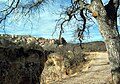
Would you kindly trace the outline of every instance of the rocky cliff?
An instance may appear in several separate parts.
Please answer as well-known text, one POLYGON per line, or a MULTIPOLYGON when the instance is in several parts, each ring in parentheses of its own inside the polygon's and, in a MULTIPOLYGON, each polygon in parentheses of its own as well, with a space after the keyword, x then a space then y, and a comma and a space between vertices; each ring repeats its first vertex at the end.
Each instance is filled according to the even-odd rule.
POLYGON ((40 84, 40 80, 41 82, 41 84, 47 84, 52 81, 57 81, 67 77, 77 72, 78 71, 80 71, 83 64, 86 61, 85 56, 87 56, 83 53, 81 52, 99 51, 104 51, 106 50, 103 42, 101 42, 87 43, 83 44, 84 49, 82 50, 78 44, 69 44, 69 43, 64 46, 59 46, 59 48, 57 42, 56 44, 56 39, 47 39, 34 37, 28 36, 9 35, 7 35, 1 34, 0 37, 0 81, 1 79, 0 84, 40 84))
POLYGON ((41 74, 44 68, 44 65, 47 59, 47 56, 49 52, 45 51, 40 45, 39 47, 39 43, 46 39, 41 38, 37 38, 28 36, 24 36, 8 35, 1 35, 0 38, 0 84, 39 84, 40 82, 40 80, 41 74))

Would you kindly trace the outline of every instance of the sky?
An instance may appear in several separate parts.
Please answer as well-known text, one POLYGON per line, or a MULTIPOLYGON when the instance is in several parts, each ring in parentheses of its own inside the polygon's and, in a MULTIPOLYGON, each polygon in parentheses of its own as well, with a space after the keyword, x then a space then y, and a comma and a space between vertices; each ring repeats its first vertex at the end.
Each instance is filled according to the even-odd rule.
MULTIPOLYGON (((40 14, 38 15, 37 13, 33 15, 30 17, 31 21, 27 20, 27 22, 26 24, 26 20, 22 19, 24 20, 19 20, 18 18, 17 22, 15 18, 14 20, 14 17, 8 20, 8 23, 10 23, 6 25, 5 32, 4 31, 1 27, 0 29, 0 33, 3 34, 6 32, 6 34, 10 34, 23 35, 29 35, 37 37, 41 37, 50 39, 54 38, 58 38, 59 34, 59 30, 55 32, 56 33, 52 36, 53 31, 54 33, 56 23, 56 19, 60 18, 59 17, 59 15, 55 13, 58 13, 58 11, 61 11, 60 4, 65 5, 69 5, 69 0, 56 0, 58 1, 53 4, 54 5, 49 5, 44 7, 44 10, 41 10, 40 14)), ((98 41, 99 41, 103 40, 98 30, 97 21, 95 25, 94 25, 90 28, 90 32, 89 37, 86 33, 85 36, 85 40, 82 42, 98 41)), ((76 40, 77 41, 73 41, 74 37, 73 39, 73 32, 74 28, 70 28, 68 26, 65 30, 65 34, 64 32, 62 36, 63 37, 65 38, 67 42, 79 42, 76 40)), ((8 0, 0 0, 0 4, 4 3, 4 2, 8 0)), ((14 15, 20 17, 19 14, 17 15, 18 14, 14 15)), ((102 1, 106 2, 106 0, 104 0, 102 1)), ((120 24, 119 22, 118 24, 120 24)))

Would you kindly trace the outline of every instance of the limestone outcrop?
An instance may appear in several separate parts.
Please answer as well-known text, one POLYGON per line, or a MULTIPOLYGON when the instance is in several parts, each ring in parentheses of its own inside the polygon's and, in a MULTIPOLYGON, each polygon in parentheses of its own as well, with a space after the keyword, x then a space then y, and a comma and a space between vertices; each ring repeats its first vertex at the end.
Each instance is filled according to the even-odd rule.
POLYGON ((63 54, 59 52, 52 53, 49 55, 45 64, 45 66, 41 75, 41 83, 39 84, 50 84, 50 82, 55 81, 59 81, 69 76, 74 74, 78 71, 77 68, 79 65, 80 67, 80 61, 84 61, 84 59, 82 59, 79 57, 80 58, 75 58, 76 56, 75 57, 72 51, 68 51, 68 52, 65 53, 67 54, 63 54))
POLYGON ((51 44, 52 45, 53 44, 57 44, 56 40, 57 42, 57 39, 47 39, 40 37, 24 36, 22 35, 12 35, 4 34, 0 34, 0 44, 4 45, 8 45, 9 44, 10 46, 11 43, 14 44, 21 46, 28 45, 34 45, 32 46, 37 45, 43 47, 46 45, 51 44))
POLYGON ((74 49, 72 49, 70 50, 69 44, 68 46, 64 46, 58 47, 58 44, 55 43, 55 39, 49 39, 39 38, 28 36, 7 35, 5 35, 1 34, 0 37, 0 81, 1 79, 0 84, 45 84, 52 82, 50 81, 55 81, 60 80, 73 74, 77 71, 76 67, 80 65, 81 61, 83 61, 85 60, 82 53, 80 53, 76 54, 74 49), (71 51, 72 50, 74 51, 71 51), (40 82, 41 80, 41 83, 40 82))
POLYGON ((45 51, 42 47, 37 44, 36 45, 37 38, 32 37, 28 37, 24 36, 25 37, 19 36, 3 35, 1 35, 0 38, 0 84, 40 84, 40 82, 41 74, 44 68, 44 65, 47 59, 47 54, 48 56, 49 52, 45 51))

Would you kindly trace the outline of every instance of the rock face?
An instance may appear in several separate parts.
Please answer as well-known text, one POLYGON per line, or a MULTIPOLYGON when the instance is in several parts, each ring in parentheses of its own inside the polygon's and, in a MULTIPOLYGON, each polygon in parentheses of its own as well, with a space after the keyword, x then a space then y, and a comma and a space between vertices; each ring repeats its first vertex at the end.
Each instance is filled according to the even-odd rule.
POLYGON ((71 49, 70 51, 70 47, 64 46, 59 47, 57 48, 58 45, 56 44, 54 39, 50 40, 42 38, 37 38, 29 36, 25 36, 7 35, 0 35, 0 81, 1 79, 0 84, 42 84, 46 84, 52 81, 56 81, 71 75, 77 71, 76 68, 79 64, 80 66, 81 61, 84 61, 84 58, 82 53, 74 52, 77 50, 71 49), (76 54, 77 53, 79 54, 76 54), (41 80, 41 83, 40 82, 41 80))
POLYGON ((46 84, 50 82, 52 80, 59 80, 61 78, 61 74, 63 70, 63 59, 64 61, 63 57, 56 53, 53 53, 48 56, 48 60, 46 61, 44 69, 41 76, 41 84, 46 84))
POLYGON ((30 47, 31 48, 26 48, 17 46, 13 46, 13 45, 7 47, 3 45, 0 45, 0 84, 40 84, 40 78, 41 78, 40 76, 44 68, 44 64, 47 59, 46 60, 47 56, 45 53, 45 52, 41 46, 41 50, 39 46, 39 51, 38 49, 34 49, 30 47))
MULTIPOLYGON (((60 52, 53 53, 48 56, 48 60, 46 61, 44 69, 41 76, 41 83, 39 84, 50 84, 50 82, 54 81, 58 81, 69 76, 70 75, 74 74, 77 70, 76 67, 79 65, 75 65, 78 63, 74 63, 81 60, 83 61, 82 59, 78 59, 72 60, 75 58, 72 52, 68 51, 70 52, 66 52, 66 56, 65 54, 61 54, 60 52)), ((80 66, 80 63, 79 64, 80 66)))

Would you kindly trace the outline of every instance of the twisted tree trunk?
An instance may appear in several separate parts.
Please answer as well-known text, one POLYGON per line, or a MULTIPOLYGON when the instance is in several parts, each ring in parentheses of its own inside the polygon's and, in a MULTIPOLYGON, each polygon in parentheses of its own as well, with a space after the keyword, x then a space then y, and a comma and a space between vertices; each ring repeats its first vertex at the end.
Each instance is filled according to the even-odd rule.
POLYGON ((120 84, 120 39, 119 34, 117 30, 117 26, 116 25, 111 23, 108 25, 108 21, 110 21, 105 19, 107 18, 101 18, 103 19, 99 18, 101 19, 97 19, 99 27, 99 30, 103 38, 106 45, 107 50, 108 52, 108 54, 109 58, 108 56, 111 66, 111 71, 113 78, 114 83, 116 84, 120 84))
POLYGON ((96 18, 97 22, 98 22, 99 30, 103 38, 108 52, 108 56, 110 63, 111 67, 111 71, 113 82, 115 84, 120 84, 120 38, 117 25, 117 11, 119 3, 119 0, 110 0, 109 3, 105 6, 104 7, 101 0, 91 0, 92 2, 92 13, 97 13, 97 16, 93 16, 96 18))

